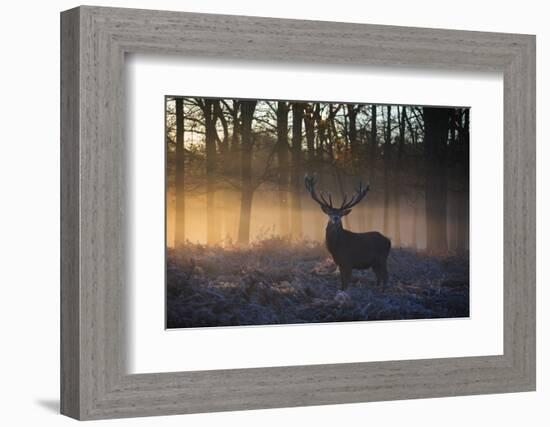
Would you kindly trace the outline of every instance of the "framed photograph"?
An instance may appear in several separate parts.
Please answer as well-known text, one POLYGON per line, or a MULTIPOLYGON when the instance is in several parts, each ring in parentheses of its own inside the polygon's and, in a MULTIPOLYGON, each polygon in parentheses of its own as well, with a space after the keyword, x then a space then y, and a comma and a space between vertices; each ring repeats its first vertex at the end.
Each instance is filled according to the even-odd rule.
POLYGON ((61 412, 78 420, 298 406, 535 390, 535 36, 82 6, 61 13, 61 412))
POLYGON ((297 101, 166 96, 166 231, 166 328, 180 328, 385 320, 469 317, 469 108, 297 101), (319 184, 337 191, 324 193, 319 184), (369 176, 370 185, 362 182, 362 176, 369 176))

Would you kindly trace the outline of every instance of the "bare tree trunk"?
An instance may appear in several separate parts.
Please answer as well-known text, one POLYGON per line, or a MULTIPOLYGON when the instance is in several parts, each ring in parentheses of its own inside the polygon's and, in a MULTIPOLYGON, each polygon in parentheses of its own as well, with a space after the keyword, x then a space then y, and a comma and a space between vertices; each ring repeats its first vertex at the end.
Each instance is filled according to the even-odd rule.
POLYGON ((372 170, 372 174, 374 172, 377 150, 377 106, 373 104, 371 107, 371 118, 372 122, 371 123, 370 139, 369 162, 369 166, 372 170))
POLYGON ((457 196, 457 233, 456 248, 459 253, 463 253, 468 251, 469 217, 469 195, 468 191, 460 191, 457 196))
POLYGON ((292 105, 293 117, 292 144, 291 189, 291 234, 294 239, 302 237, 301 192, 302 186, 301 166, 302 158, 302 124, 304 107, 302 103, 295 103, 292 105))
MULTIPOLYGON (((229 141, 229 126, 223 110, 221 101, 217 99, 214 103, 214 122, 219 121, 223 130, 223 138, 219 139, 217 132, 215 134, 219 147, 218 163, 220 165, 218 174, 219 173, 224 176, 228 176, 230 172, 229 150, 230 146, 229 141)), ((228 229, 230 224, 229 219, 228 207, 230 206, 229 195, 228 191, 222 190, 218 195, 217 199, 218 204, 217 209, 224 214, 219 215, 219 232, 219 238, 222 242, 229 236, 228 229)))
POLYGON ((418 207, 419 203, 418 201, 418 197, 415 197, 414 201, 413 212, 411 240, 412 240, 412 245, 414 249, 418 249, 418 207))
MULTIPOLYGON (((376 167, 377 143, 377 106, 373 104, 371 107, 371 119, 370 140, 370 144, 368 148, 368 169, 369 181, 373 180, 375 176, 376 167)), ((370 230, 373 228, 374 222, 374 214, 375 210, 372 205, 372 200, 368 207, 367 218, 367 229, 370 230)))
POLYGON ((284 237, 289 236, 289 204, 288 200, 289 196, 289 156, 288 133, 288 119, 289 107, 286 102, 278 102, 277 111, 277 145, 278 175, 278 190, 280 218, 280 235, 284 237))
POLYGON ((231 147, 230 149, 232 153, 237 153, 239 149, 240 133, 239 113, 240 107, 240 101, 234 100, 232 106, 233 107, 231 111, 233 129, 232 130, 231 147))
MULTIPOLYGON (((357 115, 360 107, 354 104, 346 104, 347 115, 348 119, 347 124, 347 135, 351 156, 352 174, 361 174, 363 171, 361 167, 360 156, 360 151, 357 127, 357 115)), ((356 207, 357 211, 355 217, 357 219, 358 229, 365 232, 366 224, 367 207, 366 204, 362 204, 356 207)), ((346 218, 345 218, 348 222, 350 221, 346 218)))
POLYGON ((457 251, 464 252, 468 251, 469 241, 468 239, 469 231, 469 156, 470 130, 469 109, 465 109, 464 114, 464 124, 460 126, 458 136, 460 147, 460 158, 459 165, 463 180, 463 187, 458 196, 457 227, 457 251))
POLYGON ((206 212, 207 216, 207 244, 216 244, 220 242, 219 228, 217 219, 215 202, 216 162, 216 118, 214 114, 214 101, 209 99, 204 99, 203 110, 205 121, 206 164, 207 186, 206 194, 207 200, 206 212))
MULTIPOLYGON (((241 169, 240 146, 241 141, 240 110, 240 100, 233 100, 230 108, 229 108, 231 116, 232 132, 230 143, 230 162, 226 166, 228 169, 228 173, 233 176, 239 176, 241 169)), ((238 239, 238 229, 240 212, 238 203, 230 203, 226 208, 224 214, 231 218, 230 222, 231 226, 229 233, 231 240, 238 239)), ((241 196, 231 193, 228 194, 231 195, 230 199, 234 202, 241 196)))
MULTIPOLYGON (((320 103, 306 103, 304 111, 304 122, 307 150, 307 164, 305 173, 310 173, 315 170, 315 165, 318 152, 315 142, 316 141, 315 126, 317 119, 317 114, 319 114, 320 108, 320 103)), ((310 220, 318 220, 317 212, 311 212, 307 211, 302 213, 306 215, 305 220, 306 224, 308 224, 310 220)), ((313 238, 318 239, 318 233, 319 228, 314 227, 313 238)), ((321 225, 320 230, 324 229, 321 225)), ((324 233, 320 236, 323 237, 324 233)))
POLYGON ((176 122, 176 169, 175 196, 176 200, 175 207, 175 235, 174 246, 176 247, 185 244, 185 193, 184 189, 185 181, 185 170, 184 163, 185 159, 184 150, 184 119, 183 98, 175 98, 176 122))
POLYGON ((417 141, 416 129, 414 128, 413 127, 410 118, 406 113, 405 115, 405 119, 407 123, 407 127, 408 127, 411 139, 412 145, 416 147, 417 141))
POLYGON ((331 117, 333 113, 333 105, 329 103, 329 114, 324 124, 324 127, 326 131, 327 153, 328 151, 329 158, 331 161, 334 160, 335 155, 334 148, 334 139, 332 131, 331 121, 331 117))
POLYGON ((325 130, 326 126, 326 122, 322 119, 321 112, 321 107, 320 103, 317 103, 315 108, 314 113, 315 120, 317 124, 317 135, 318 143, 316 149, 316 158, 323 160, 324 155, 326 136, 325 130))
POLYGON ((333 104, 330 104, 329 109, 328 125, 329 131, 329 138, 331 145, 331 159, 334 159, 340 150, 338 143, 338 133, 336 128, 335 119, 336 116, 341 107, 341 104, 335 109, 333 108, 333 104))
POLYGON ((252 121, 257 101, 241 101, 241 117, 242 121, 241 130, 242 139, 241 150, 241 201, 238 240, 239 245, 248 245, 250 240, 250 232, 251 210, 253 194, 252 175, 252 152, 253 148, 252 135, 252 121))
POLYGON ((449 147, 452 154, 456 148, 456 132, 457 128, 456 123, 457 110, 453 110, 451 114, 450 121, 450 134, 449 147))
POLYGON ((387 105, 387 119, 385 135, 384 150, 384 222, 383 226, 384 234, 389 235, 390 210, 391 188, 391 164, 390 166, 391 158, 391 106, 387 105))
POLYGON ((350 150, 352 159, 352 166, 354 171, 356 171, 358 164, 358 154, 357 131, 357 107, 353 104, 347 104, 347 111, 349 120, 348 127, 348 137, 350 146, 350 150))
POLYGON ((314 110, 312 104, 306 104, 305 108, 304 121, 306 135, 307 149, 307 159, 310 166, 311 166, 315 158, 315 134, 314 130, 315 120, 315 115, 314 110))
POLYGON ((449 129, 449 119, 453 109, 424 107, 425 145, 425 153, 427 162, 426 193, 427 249, 431 252, 444 252, 448 251, 447 226, 447 176, 446 172, 447 144, 449 129))
POLYGON ((405 131, 406 111, 406 107, 402 106, 400 111, 398 106, 399 137, 398 144, 397 167, 394 173, 394 183, 393 187, 394 197, 394 238, 395 246, 397 247, 401 246, 401 217, 400 206, 401 176, 403 169, 403 160, 405 141, 405 131))

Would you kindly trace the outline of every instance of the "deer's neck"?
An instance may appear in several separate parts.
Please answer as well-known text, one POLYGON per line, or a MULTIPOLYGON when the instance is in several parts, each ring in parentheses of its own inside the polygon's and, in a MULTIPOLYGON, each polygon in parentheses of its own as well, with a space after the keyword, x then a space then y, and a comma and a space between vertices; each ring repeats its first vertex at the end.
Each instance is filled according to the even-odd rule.
POLYGON ((326 228, 326 236, 325 234, 326 244, 327 248, 332 255, 336 252, 339 245, 339 242, 345 231, 341 223, 336 225, 329 221, 326 228))

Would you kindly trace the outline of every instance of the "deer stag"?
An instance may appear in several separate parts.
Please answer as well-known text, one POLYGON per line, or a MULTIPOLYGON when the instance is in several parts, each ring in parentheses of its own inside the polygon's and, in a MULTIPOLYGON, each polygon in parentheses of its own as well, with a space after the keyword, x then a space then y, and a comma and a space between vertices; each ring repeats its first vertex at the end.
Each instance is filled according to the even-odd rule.
POLYGON ((305 186, 314 201, 318 203, 323 211, 329 218, 325 234, 326 245, 335 263, 339 267, 342 290, 345 290, 350 280, 353 269, 367 269, 372 268, 377 278, 377 285, 384 288, 388 280, 388 274, 386 264, 391 247, 391 241, 379 232, 371 232, 355 233, 343 228, 341 218, 351 213, 351 208, 358 204, 366 195, 369 190, 369 186, 364 186, 360 182, 355 194, 350 200, 345 193, 340 207, 334 207, 330 193, 326 196, 321 192, 318 196, 315 190, 316 177, 305 175, 305 186))

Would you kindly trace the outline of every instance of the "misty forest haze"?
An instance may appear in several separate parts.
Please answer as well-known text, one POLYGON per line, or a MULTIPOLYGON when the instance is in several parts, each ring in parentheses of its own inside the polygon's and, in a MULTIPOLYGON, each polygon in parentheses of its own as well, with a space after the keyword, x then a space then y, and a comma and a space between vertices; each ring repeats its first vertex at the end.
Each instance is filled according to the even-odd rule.
POLYGON ((285 236, 323 241, 326 217, 310 199, 303 185, 304 173, 316 173, 319 177, 319 188, 332 192, 335 199, 351 192, 360 179, 370 183, 370 193, 346 220, 347 227, 356 230, 379 230, 392 239, 393 245, 444 252, 466 251, 468 246, 469 109, 402 106, 234 100, 222 99, 166 97, 167 145, 167 244, 172 247, 184 242, 219 244, 231 242, 245 243, 271 236, 285 236), (182 134, 177 131, 178 111, 183 129, 182 134), (242 203, 243 193, 249 203, 242 203))
MULTIPOLYGON (((165 105, 166 135, 166 214, 168 327, 177 327, 310 322, 324 321, 465 316, 468 312, 469 178, 470 109, 466 108, 235 99, 167 96, 165 105), (355 288, 335 298, 337 275, 324 246, 327 217, 304 188, 305 174, 315 174, 319 191, 329 193, 338 205, 346 192, 350 196, 360 181, 370 184, 370 192, 343 220, 343 227, 356 232, 379 231, 391 240, 390 271, 390 291, 383 293, 371 289, 362 293, 355 288)), ((372 272, 352 273, 361 288, 373 280, 372 272)))

